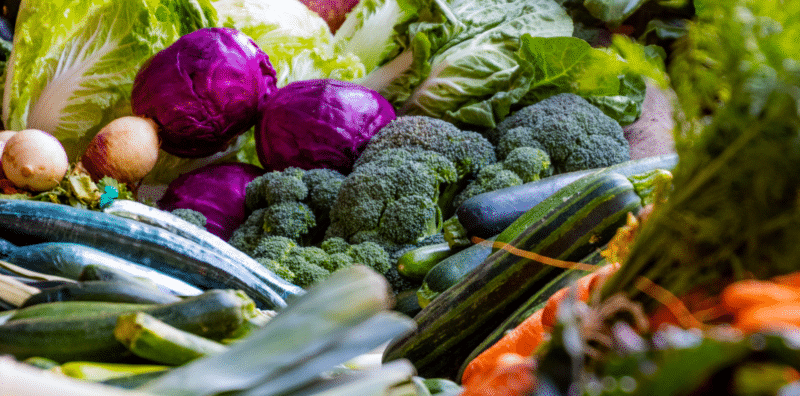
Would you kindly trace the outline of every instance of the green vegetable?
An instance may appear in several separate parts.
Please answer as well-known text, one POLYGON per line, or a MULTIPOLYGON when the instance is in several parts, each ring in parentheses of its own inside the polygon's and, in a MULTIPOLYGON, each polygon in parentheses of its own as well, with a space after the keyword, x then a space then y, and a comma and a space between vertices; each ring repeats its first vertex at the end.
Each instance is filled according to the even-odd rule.
POLYGON ((70 2, 48 2, 28 1, 22 2, 17 16, 13 47, 6 74, 2 116, 5 128, 15 130, 34 128, 49 132, 62 142, 71 161, 77 160, 99 129, 116 117, 130 114, 129 100, 133 79, 140 66, 153 55, 187 33, 217 24, 215 13, 207 0, 145 1, 82 0, 70 2))
POLYGON ((94 301, 60 301, 58 302, 44 303, 35 305, 14 311, 8 321, 28 319, 49 318, 58 318, 71 319, 88 318, 105 314, 115 314, 145 309, 154 307, 156 305, 144 305, 137 303, 114 303, 94 301))
POLYGON ((164 304, 180 301, 179 297, 160 290, 153 286, 139 282, 131 283, 108 281, 86 281, 88 282, 70 283, 45 289, 27 298, 19 307, 22 308, 44 303, 62 301, 95 301, 129 303, 148 304, 164 304))
POLYGON ((414 279, 421 279, 436 265, 442 260, 456 253, 457 249, 451 249, 449 243, 444 243, 429 245, 414 249, 402 255, 397 263, 397 269, 401 275, 414 279))
POLYGON ((532 147, 541 149, 548 154, 555 173, 561 173, 609 166, 630 160, 630 146, 619 123, 607 116, 599 109, 575 94, 566 93, 553 96, 517 111, 502 121, 489 135, 496 147, 498 158, 506 159, 513 150, 522 147, 532 147))
POLYGON ((177 366, 204 356, 221 353, 228 349, 225 345, 203 337, 178 329, 163 322, 144 312, 137 312, 119 316, 113 332, 115 338, 134 354, 138 356, 158 363, 177 366))
POLYGON ((73 361, 59 365, 59 371, 67 376, 83 380, 96 382, 108 380, 114 378, 126 377, 134 375, 150 373, 162 373, 169 369, 169 366, 144 364, 108 363, 73 361))
POLYGON ((170 213, 190 223, 202 228, 205 228, 207 222, 207 218, 201 213, 195 210, 183 208, 179 208, 171 211, 170 213))
MULTIPOLYGON (((477 243, 460 251, 436 264, 425 276, 421 285, 416 293, 419 305, 423 308, 430 304, 431 301, 443 292, 459 282, 468 274, 482 263, 492 253, 493 247, 489 244, 477 243)), ((495 241, 494 236, 487 241, 495 241)))

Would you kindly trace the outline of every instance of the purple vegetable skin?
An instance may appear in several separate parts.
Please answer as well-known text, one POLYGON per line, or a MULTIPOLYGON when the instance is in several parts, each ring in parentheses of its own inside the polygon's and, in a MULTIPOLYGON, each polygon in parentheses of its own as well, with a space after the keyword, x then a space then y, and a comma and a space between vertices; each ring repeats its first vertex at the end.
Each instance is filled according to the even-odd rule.
POLYGON ((267 98, 262 111, 262 118, 256 129, 256 147, 259 160, 266 170, 281 170, 292 166, 304 169, 325 168, 333 169, 345 174, 350 172, 353 164, 367 143, 377 131, 396 117, 394 109, 390 103, 377 92, 354 83, 328 79, 317 79, 293 82, 279 89, 267 98))
POLYGON ((267 56, 250 37, 234 29, 226 28, 204 28, 183 36, 170 46, 159 52, 145 63, 135 77, 131 97, 132 110, 136 114, 154 119, 160 127, 161 148, 168 153, 185 158, 198 158, 208 156, 225 149, 234 138, 257 123, 259 115, 259 106, 265 98, 276 90, 276 73, 267 56))
POLYGON ((246 185, 255 178, 263 174, 264 170, 254 165, 242 163, 219 163, 205 166, 181 175, 170 184, 164 195, 158 202, 159 209, 170 211, 180 208, 196 210, 206 216, 207 220, 206 228, 210 232, 227 241, 234 230, 240 226, 246 218, 245 195, 246 185))

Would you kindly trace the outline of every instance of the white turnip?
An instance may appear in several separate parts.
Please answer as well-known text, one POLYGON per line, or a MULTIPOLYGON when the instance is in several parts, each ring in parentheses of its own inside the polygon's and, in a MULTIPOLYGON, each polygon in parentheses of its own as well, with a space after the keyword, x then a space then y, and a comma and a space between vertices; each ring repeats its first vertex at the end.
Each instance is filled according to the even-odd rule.
POLYGON ((33 129, 28 129, 17 132, 6 141, 1 158, 3 173, 12 183, 19 188, 36 192, 50 190, 59 184, 68 170, 68 160, 67 155, 62 145, 55 137, 44 131, 33 129))
POLYGON ((80 160, 80 164, 95 181, 107 176, 127 184, 136 183, 152 170, 156 163, 159 153, 158 127, 154 121, 147 118, 132 116, 126 116, 114 120, 104 127, 92 140, 80 160))

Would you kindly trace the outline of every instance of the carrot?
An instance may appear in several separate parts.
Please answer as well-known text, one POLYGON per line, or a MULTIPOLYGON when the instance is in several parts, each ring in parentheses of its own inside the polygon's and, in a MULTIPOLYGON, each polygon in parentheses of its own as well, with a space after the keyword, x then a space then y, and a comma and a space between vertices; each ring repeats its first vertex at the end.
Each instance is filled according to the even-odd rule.
POLYGON ((742 280, 730 284, 724 288, 720 295, 722 305, 729 311, 734 313, 747 308, 757 305, 765 305, 780 302, 800 301, 800 288, 790 286, 769 281, 755 280, 742 280))
POLYGON ((499 356, 496 363, 491 370, 474 379, 468 384, 463 386, 463 390, 460 396, 525 396, 530 394, 535 388, 536 383, 533 371, 535 367, 535 363, 533 358, 527 355, 523 355, 512 353, 506 353, 499 356))
MULTIPOLYGON (((576 281, 574 286, 577 300, 586 302, 590 299, 591 294, 602 282, 605 278, 613 273, 619 268, 619 264, 608 264, 595 271, 580 278, 576 281)), ((548 327, 554 326, 558 305, 568 296, 571 291, 570 286, 559 290, 550 297, 545 304, 542 319, 543 324, 548 327)))
POLYGON ((465 385, 470 383, 475 379, 484 377, 495 369, 498 364, 499 359, 505 354, 512 353, 524 356, 531 356, 545 338, 550 329, 542 325, 542 315, 543 309, 539 309, 515 328, 509 332, 493 345, 485 350, 473 359, 467 366, 462 374, 461 383, 465 385))
POLYGON ((800 272, 794 272, 792 273, 786 274, 773 277, 771 280, 772 281, 779 284, 788 286, 800 289, 800 272))
POLYGON ((790 327, 800 327, 800 301, 791 301, 752 306, 737 312, 733 325, 735 327, 746 333, 790 327))

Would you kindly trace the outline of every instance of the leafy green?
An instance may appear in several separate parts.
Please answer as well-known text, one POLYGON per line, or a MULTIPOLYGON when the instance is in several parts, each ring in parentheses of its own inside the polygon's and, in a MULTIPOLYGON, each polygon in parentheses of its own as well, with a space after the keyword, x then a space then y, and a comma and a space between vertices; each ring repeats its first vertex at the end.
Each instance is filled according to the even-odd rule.
POLYGON ((134 193, 128 189, 127 185, 109 177, 104 177, 95 183, 88 174, 70 170, 62 180, 60 184, 52 189, 34 194, 30 193, 0 194, 0 199, 12 199, 31 200, 58 203, 93 210, 101 210, 100 203, 102 195, 106 187, 113 187, 118 193, 117 199, 135 200, 134 193))
POLYGON ((199 28, 216 25, 216 15, 207 0, 90 0, 60 1, 23 1, 17 17, 13 47, 7 68, 2 110, 3 123, 7 129, 18 130, 32 128, 44 130, 60 140, 71 160, 75 160, 83 151, 95 134, 113 118, 131 113, 129 99, 133 80, 140 66, 150 57, 182 36, 199 28))
POLYGON ((364 66, 358 57, 346 51, 341 51, 333 46, 333 36, 325 20, 311 10, 298 0, 212 0, 218 15, 221 26, 236 28, 251 37, 268 56, 277 73, 277 86, 281 87, 293 81, 321 78, 332 78, 342 80, 351 80, 362 77, 365 73, 364 66))

